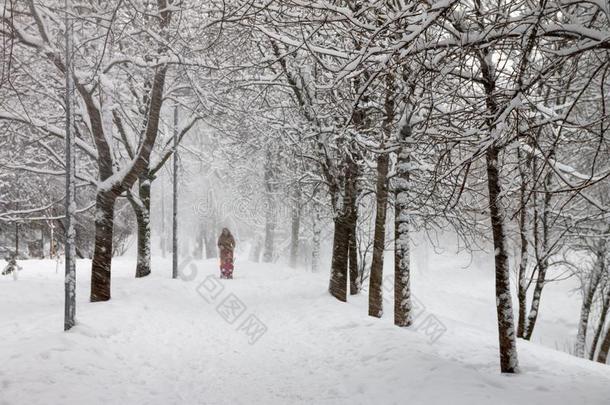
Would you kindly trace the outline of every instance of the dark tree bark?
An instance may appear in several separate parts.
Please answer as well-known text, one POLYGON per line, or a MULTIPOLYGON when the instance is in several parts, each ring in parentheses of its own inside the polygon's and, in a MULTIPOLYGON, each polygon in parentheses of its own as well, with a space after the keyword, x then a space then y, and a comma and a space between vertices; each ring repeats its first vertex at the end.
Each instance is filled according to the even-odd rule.
POLYGON ((383 279, 383 268, 384 260, 386 223, 387 215, 388 191, 388 183, 387 179, 389 167, 389 156, 385 153, 379 155, 377 162, 376 204, 376 212, 374 232, 373 250, 369 284, 369 294, 368 315, 380 318, 383 313, 383 291, 382 287, 383 279))
POLYGON ((336 217, 334 221, 333 254, 332 255, 330 283, 329 284, 329 291, 334 297, 343 302, 347 302, 347 274, 348 262, 349 236, 350 230, 348 216, 344 214, 336 217))
POLYGON ((358 212, 357 208, 358 198, 358 190, 357 186, 358 176, 358 165, 355 160, 355 156, 351 156, 346 163, 345 168, 345 175, 343 181, 343 203, 340 211, 335 218, 334 222, 335 226, 335 232, 333 240, 333 256, 331 264, 331 275, 329 289, 330 293, 336 298, 341 301, 347 301, 347 292, 348 270, 350 274, 350 294, 357 294, 359 289, 358 278, 358 264, 355 235, 358 218, 358 212), (353 249, 349 248, 353 243, 353 249))
POLYGON ((605 331, 605 335, 602 341, 598 355, 597 360, 597 362, 599 362, 606 365, 608 354, 610 350, 610 324, 605 331))
POLYGON ((486 158, 489 198, 489 206, 494 245, 495 263, 496 306, 497 312, 501 371, 505 373, 514 373, 518 371, 518 364, 510 287, 510 277, 508 263, 505 232, 502 216, 498 204, 501 193, 498 165, 498 148, 492 145, 487 151, 486 158))
POLYGON ((610 308, 610 286, 606 286, 606 292, 603 299, 601 311, 599 320, 595 330, 593 339, 591 345, 591 349, 589 355, 589 359, 592 360, 594 359, 597 348, 601 334, 603 330, 606 320, 609 308, 610 308))
POLYGON ((348 267, 350 282, 350 295, 355 295, 359 293, 360 289, 360 281, 358 265, 357 238, 356 232, 358 217, 358 197, 360 193, 358 185, 359 168, 355 159, 357 155, 354 152, 348 161, 348 168, 349 174, 346 178, 345 188, 346 198, 345 202, 347 211, 347 227, 349 228, 348 251, 348 267))
MULTIPOLYGON (((348 158, 349 160, 345 165, 345 174, 343 182, 343 200, 339 210, 335 217, 334 222, 333 252, 331 264, 331 274, 329 286, 329 291, 334 297, 343 302, 347 302, 347 289, 348 277, 350 236, 357 220, 357 213, 354 212, 357 202, 357 192, 356 184, 358 172, 358 168, 356 163, 352 158, 348 158)), ((357 272, 357 263, 356 265, 356 274, 357 272)))
POLYGON ((110 300, 111 295, 111 263, 113 248, 113 233, 114 207, 116 195, 111 192, 98 192, 96 200, 95 237, 94 254, 92 262, 92 274, 90 298, 91 302, 104 301, 110 300))
POLYGON ((294 193, 294 200, 292 208, 291 217, 291 235, 290 258, 290 267, 296 268, 298 259, 299 247, 300 224, 301 216, 301 196, 300 187, 297 183, 294 193))
POLYGON ((349 226, 350 230, 348 246, 348 261, 350 284, 350 295, 355 295, 359 293, 360 289, 360 279, 358 267, 358 254, 357 250, 356 227, 357 226, 356 219, 357 218, 354 214, 356 208, 353 206, 351 207, 352 213, 350 216, 350 221, 349 226))
POLYGON ((321 223, 320 212, 318 207, 314 205, 314 210, 312 224, 312 241, 311 264, 311 270, 314 274, 319 271, 320 258, 321 236, 321 223))
MULTIPOLYGON (((494 141, 488 147, 486 153, 486 165, 490 219, 493 238, 495 265, 495 291, 501 373, 518 373, 518 361, 516 345, 516 338, 510 284, 510 270, 508 265, 507 244, 505 230, 502 213, 499 204, 502 193, 499 172, 499 157, 500 149, 494 141)), ((492 137, 495 130, 494 118, 498 111, 498 107, 495 97, 496 84, 492 65, 490 67, 489 50, 481 50, 478 56, 486 96, 485 101, 488 115, 487 122, 489 129, 489 136, 492 137)))
POLYGON ((273 170, 272 153, 268 150, 267 152, 264 175, 264 181, 267 201, 265 217, 265 235, 263 255, 262 261, 265 263, 271 263, 274 259, 274 245, 276 222, 276 210, 274 194, 275 190, 273 183, 273 179, 274 175, 273 170))
POLYGON ((382 151, 377 158, 376 199, 376 212, 374 230, 373 250, 370 274, 369 277, 369 292, 368 315, 380 318, 383 314, 383 272, 388 196, 388 185, 389 155, 383 151, 385 144, 385 139, 389 138, 391 131, 391 126, 394 120, 395 116, 394 83, 393 75, 388 74, 386 78, 386 90, 384 107, 385 111, 385 115, 382 136, 381 147, 382 151))

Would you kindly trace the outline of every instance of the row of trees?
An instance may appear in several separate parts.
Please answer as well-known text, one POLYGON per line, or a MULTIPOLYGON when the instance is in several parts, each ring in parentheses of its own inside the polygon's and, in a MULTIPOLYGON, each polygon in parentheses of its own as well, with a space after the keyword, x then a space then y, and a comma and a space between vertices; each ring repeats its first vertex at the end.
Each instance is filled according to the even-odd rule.
MULTIPOLYGON (((174 139, 182 140, 201 120, 224 147, 215 152, 230 161, 248 162, 235 169, 227 162, 220 177, 254 178, 255 194, 265 196, 264 238, 253 237, 253 258, 271 262, 277 258, 278 203, 281 199, 290 212, 289 264, 296 265, 305 225, 312 236, 311 265, 318 269, 324 218, 332 218, 333 238, 329 292, 341 302, 360 292, 363 282, 369 281, 369 316, 383 317, 383 255, 389 244, 394 244, 394 324, 411 325, 410 242, 414 231, 452 228, 469 247, 487 237, 495 254, 496 297, 501 371, 510 373, 518 371, 516 338, 532 339, 546 283, 571 274, 581 278, 585 295, 575 354, 585 356, 589 317, 598 300, 601 304, 589 357, 604 361, 610 344, 606 241, 609 229, 608 180, 608 127, 609 11, 600 2, 555 0, 487 1, 320 0, 193 2, 162 0, 135 4, 118 1, 77 3, 72 9, 75 37, 77 188, 92 194, 78 205, 95 202, 91 301, 109 300, 114 217, 118 199, 126 198, 136 214, 138 233, 138 277, 150 273, 150 203, 154 180, 173 152, 174 139), (516 278, 518 320, 514 323, 511 275, 516 278), (182 112, 177 126, 172 123, 175 104, 182 112)), ((55 3, 30 1, 5 6, 2 23, 6 59, 1 88, 0 124, 24 149, 9 167, 52 179, 65 168, 59 147, 64 135, 60 89, 65 70, 61 58, 62 21, 55 3)), ((192 141, 187 148, 205 171, 210 142, 192 141)), ((10 208, 0 219, 42 215, 10 208)), ((199 252, 208 231, 198 228, 199 252)))
POLYGON ((607 127, 608 11, 600 5, 586 2, 533 1, 513 2, 358 2, 318 2, 282 1, 235 8, 236 36, 248 30, 255 55, 234 68, 247 86, 266 91, 263 107, 274 106, 270 120, 283 120, 288 102, 292 118, 280 130, 306 144, 305 160, 316 164, 305 174, 325 186, 334 220, 334 237, 329 292, 342 302, 358 291, 361 280, 355 249, 360 202, 368 193, 375 193, 376 209, 372 260, 370 266, 369 315, 382 316, 381 286, 388 200, 394 211, 395 324, 406 327, 411 323, 409 233, 429 226, 452 227, 467 240, 474 234, 487 233, 495 251, 496 295, 501 368, 504 373, 518 370, 516 336, 531 339, 538 318, 543 288, 558 268, 583 277, 590 269, 574 260, 577 254, 591 256, 582 247, 582 238, 598 241, 607 239, 608 207, 599 196, 607 194, 609 169, 605 158, 609 153, 607 127), (515 252, 519 316, 515 326, 510 285, 512 248, 515 252), (271 87, 281 101, 272 102, 271 87))

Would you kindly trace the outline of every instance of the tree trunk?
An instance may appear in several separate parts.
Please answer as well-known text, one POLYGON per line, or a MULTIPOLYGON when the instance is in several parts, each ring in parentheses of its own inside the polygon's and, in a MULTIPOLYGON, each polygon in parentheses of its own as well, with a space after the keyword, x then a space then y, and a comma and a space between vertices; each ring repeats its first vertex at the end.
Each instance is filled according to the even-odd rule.
POLYGON ((352 205, 349 225, 350 231, 348 245, 348 251, 350 286, 350 295, 355 295, 359 293, 360 289, 360 280, 358 268, 358 261, 357 242, 356 235, 357 217, 355 214, 355 205, 352 205))
POLYGON ((592 339, 591 349, 589 355, 589 359, 593 360, 595 355, 599 340, 599 339, 604 328, 605 323, 608 311, 610 307, 610 286, 607 286, 606 292, 602 305, 599 321, 595 331, 593 341, 592 339))
POLYGON ((266 212, 265 235, 263 257, 262 261, 265 263, 269 263, 273 261, 274 255, 274 242, 276 222, 276 217, 274 193, 274 186, 272 183, 274 174, 273 171, 272 153, 268 150, 266 155, 266 159, 264 171, 264 180, 267 203, 266 212))
POLYGON ((173 154, 172 158, 173 168, 172 177, 173 181, 172 196, 172 279, 177 279, 178 275, 178 268, 179 250, 178 243, 179 239, 178 230, 179 225, 178 220, 179 181, 179 172, 178 137, 178 105, 176 102, 173 111, 173 154))
POLYGON ((387 178, 389 166, 389 156, 385 153, 381 153, 377 160, 376 202, 376 212, 374 233, 373 250, 369 284, 369 295, 368 312, 369 316, 381 318, 383 314, 383 290, 382 286, 383 280, 383 269, 385 245, 385 239, 388 195, 387 178))
POLYGON ((494 245, 495 263, 496 304, 498 324, 501 371, 505 373, 514 373, 518 371, 518 362, 512 304, 510 288, 510 278, 506 248, 506 240, 503 220, 498 203, 501 193, 498 165, 499 151, 495 145, 491 145, 486 152, 486 161, 489 198, 489 206, 494 245))
POLYGON ((50 237, 49 256, 51 260, 55 257, 56 247, 55 243, 54 226, 53 221, 50 221, 49 227, 50 229, 50 237))
POLYGON ((312 256, 311 269, 313 273, 319 272, 320 258, 321 232, 321 228, 320 224, 321 220, 319 211, 316 206, 315 208, 312 227, 312 256))
POLYGON ((269 204, 266 216, 265 233, 264 246, 263 257, 262 261, 265 263, 273 262, 274 256, 274 242, 276 222, 275 214, 276 214, 274 209, 273 204, 269 204))
POLYGON ((532 301, 528 317, 526 331, 523 337, 527 340, 531 340, 532 334, 538 317, 541 295, 545 282, 546 273, 548 266, 547 260, 544 259, 538 263, 538 274, 536 284, 534 290, 532 301))
POLYGON ((132 197, 128 198, 134 210, 137 222, 137 255, 136 278, 145 277, 151 273, 151 238, 150 215, 150 207, 151 181, 145 178, 140 178, 138 186, 138 198, 132 197))
POLYGON ((18 258, 19 254, 19 225, 18 221, 15 221, 15 257, 18 258))
MULTIPOLYGON (((350 259, 350 241, 351 235, 355 230, 357 219, 356 204, 357 206, 357 195, 358 191, 356 185, 358 173, 358 167, 353 157, 350 157, 348 162, 346 162, 343 189, 343 200, 336 215, 334 222, 335 230, 333 240, 333 255, 331 265, 331 276, 329 286, 329 292, 336 298, 341 301, 346 302, 348 274, 350 259)), ((353 260, 356 274, 353 278, 353 283, 350 283, 350 293, 357 288, 357 274, 358 273, 356 260, 353 260)))
POLYGON ((165 193, 164 180, 161 183, 161 231, 160 246, 163 258, 165 258, 167 250, 166 223, 165 200, 165 193))
MULTIPOLYGON (((581 310, 579 323, 574 352, 574 355, 578 357, 585 357, 586 339, 589 318, 594 297, 601 277, 601 273, 598 269, 598 263, 596 263, 590 282, 585 288, 581 310)), ((597 260, 599 261, 599 255, 597 260)))
POLYGON ((546 280, 546 273, 548 268, 549 246, 549 220, 548 215, 550 208, 552 194, 548 190, 550 189, 552 176, 550 171, 546 176, 544 182, 544 196, 541 215, 538 215, 538 208, 535 204, 534 211, 534 240, 536 252, 538 274, 532 300, 530 311, 528 316, 527 327, 525 334, 525 339, 530 340, 535 327, 539 311, 541 296, 546 280), (541 224, 541 231, 538 225, 540 220, 541 224))
POLYGON ((256 236, 253 244, 250 251, 249 257, 250 261, 258 263, 260 261, 262 249, 262 244, 260 236, 256 236))
POLYGON ((518 281, 518 305, 519 307, 517 333, 517 337, 524 338, 527 326, 526 322, 527 304, 527 292, 526 285, 527 287, 526 274, 526 265, 522 258, 519 266, 518 281))
POLYGON ((410 160, 410 151, 404 142, 411 137, 411 127, 408 122, 404 122, 400 130, 399 139, 401 146, 397 159, 396 166, 395 193, 395 231, 394 273, 394 324, 400 327, 406 327, 412 325, 412 305, 410 283, 410 227, 411 217, 409 212, 410 160))
POLYGON ((391 135, 396 112, 394 75, 390 73, 386 75, 384 107, 385 114, 381 136, 380 146, 382 150, 377 159, 376 198, 376 210, 374 230, 373 250, 370 274, 369 287, 369 295, 368 312, 369 316, 381 318, 383 314, 383 271, 385 244, 386 223, 387 217, 389 154, 384 151, 385 146, 385 142, 391 135))
POLYGON ((347 302, 347 277, 348 263, 349 235, 350 231, 348 215, 344 214, 336 217, 334 221, 333 253, 332 257, 330 283, 329 284, 329 291, 334 297, 343 302, 347 302))
POLYGON ((44 251, 45 243, 44 230, 41 226, 40 233, 40 244, 41 248, 40 253, 40 257, 41 259, 45 259, 45 255, 44 251))
POLYGON ((521 184, 520 185, 520 206, 519 221, 520 243, 520 259, 518 273, 518 301, 519 311, 518 316, 517 337, 523 338, 525 334, 527 325, 526 323, 527 301, 527 285, 528 249, 528 229, 527 222, 528 218, 527 214, 526 189, 526 177, 522 162, 521 154, 517 148, 517 154, 521 184))
POLYGON ((213 233, 209 231, 205 232, 205 249, 206 259, 216 258, 217 256, 217 250, 215 238, 213 233))
POLYGON ((347 168, 348 172, 345 180, 345 202, 347 226, 349 230, 348 241, 348 267, 350 282, 350 295, 355 295, 359 293, 360 287, 360 281, 358 265, 357 238, 356 234, 358 217, 358 194, 359 196, 358 183, 359 169, 356 160, 356 155, 354 152, 349 159, 347 168))
POLYGON ((102 191, 98 191, 96 198, 95 237, 94 253, 92 263, 91 289, 90 298, 91 302, 106 301, 111 298, 111 264, 113 248, 113 234, 114 206, 116 197, 112 192, 102 191))
POLYGON ((597 362, 599 362, 606 365, 608 353, 610 350, 610 325, 609 325, 606 330, 604 339, 603 340, 601 344, 597 359, 597 362))
POLYGON ((293 203, 291 219, 291 236, 290 259, 290 267, 296 268, 298 259, 299 245, 300 223, 301 210, 300 203, 301 197, 299 185, 295 189, 295 200, 293 203))
MULTIPOLYGON (((507 246, 504 223, 499 204, 502 193, 499 172, 499 147, 493 142, 488 147, 486 153, 486 165, 489 205, 489 212, 493 238, 495 263, 495 289, 501 373, 518 373, 518 361, 512 301, 510 287, 510 270, 508 265, 507 246)), ((487 124, 489 128, 489 137, 493 139, 495 127, 494 117, 498 111, 498 106, 495 97, 496 86, 495 77, 489 50, 485 49, 480 52, 478 57, 484 84, 486 98, 485 102, 487 110, 487 124)))

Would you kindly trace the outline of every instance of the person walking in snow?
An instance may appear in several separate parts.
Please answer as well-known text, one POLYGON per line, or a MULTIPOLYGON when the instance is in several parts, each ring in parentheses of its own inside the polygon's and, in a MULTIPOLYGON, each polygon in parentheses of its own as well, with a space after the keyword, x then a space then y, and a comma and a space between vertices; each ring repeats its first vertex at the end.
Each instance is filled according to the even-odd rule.
POLYGON ((232 279, 233 277, 234 263, 233 265, 234 257, 235 240, 231 233, 227 228, 223 228, 222 232, 218 240, 218 245, 220 256, 220 266, 221 278, 228 279, 232 279))

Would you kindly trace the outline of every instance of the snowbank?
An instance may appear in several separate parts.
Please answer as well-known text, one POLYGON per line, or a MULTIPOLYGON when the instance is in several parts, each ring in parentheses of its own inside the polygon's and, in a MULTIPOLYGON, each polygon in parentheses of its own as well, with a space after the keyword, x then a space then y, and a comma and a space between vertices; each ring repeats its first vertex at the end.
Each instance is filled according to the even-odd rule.
MULTIPOLYGON (((417 263, 412 287, 420 309, 414 328, 402 329, 392 326, 391 302, 386 302, 386 314, 380 321, 366 316, 367 296, 351 297, 349 304, 334 301, 326 292, 327 275, 237 261, 235 280, 218 280, 216 261, 201 261, 185 267, 183 279, 170 280, 171 262, 155 258, 151 277, 134 280, 135 262, 122 258, 114 262, 113 299, 106 303, 88 303, 89 261, 78 261, 77 327, 68 333, 63 333, 63 268, 52 261, 25 261, 18 282, 6 277, 0 279, 0 360, 0 404, 294 404, 518 404, 606 404, 610 395, 610 368, 533 343, 518 341, 522 374, 509 376, 499 374, 492 271, 462 269, 469 263, 452 255, 432 256, 417 263)), ((550 290, 541 317, 557 321, 546 308, 561 304, 550 290)), ((547 321, 540 328, 554 333, 566 326, 561 324, 551 327, 547 321)))

